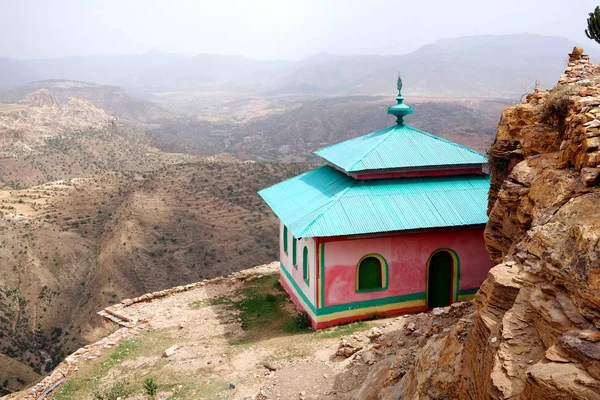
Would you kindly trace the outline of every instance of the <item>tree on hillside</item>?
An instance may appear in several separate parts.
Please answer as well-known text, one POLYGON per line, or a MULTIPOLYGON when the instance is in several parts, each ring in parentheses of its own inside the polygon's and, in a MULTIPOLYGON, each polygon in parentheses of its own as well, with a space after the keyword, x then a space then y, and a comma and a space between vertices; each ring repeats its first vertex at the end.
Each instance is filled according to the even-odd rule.
POLYGON ((590 13, 588 17, 587 22, 588 29, 584 30, 588 38, 593 40, 600 44, 600 6, 596 6, 594 12, 590 13))

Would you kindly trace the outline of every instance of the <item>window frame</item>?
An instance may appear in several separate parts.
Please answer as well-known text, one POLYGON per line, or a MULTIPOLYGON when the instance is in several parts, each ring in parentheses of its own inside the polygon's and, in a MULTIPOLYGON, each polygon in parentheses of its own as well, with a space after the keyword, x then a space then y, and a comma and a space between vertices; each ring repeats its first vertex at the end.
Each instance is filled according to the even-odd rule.
POLYGON ((298 269, 297 260, 297 238, 293 236, 292 237, 292 262, 293 266, 296 270, 298 269))
POLYGON ((387 291, 389 284, 389 267, 387 261, 384 257, 379 254, 375 253, 371 253, 364 256, 360 259, 356 265, 355 282, 355 287, 356 293, 376 292, 381 291, 387 291), (376 258, 380 262, 382 286, 381 287, 364 289, 360 289, 359 280, 359 272, 361 263, 368 258, 376 258))
POLYGON ((288 254, 288 230, 287 226, 284 225, 283 228, 283 250, 285 254, 288 254))
POLYGON ((303 278, 304 282, 308 285, 310 285, 310 274, 309 255, 309 251, 307 246, 303 246, 303 278))

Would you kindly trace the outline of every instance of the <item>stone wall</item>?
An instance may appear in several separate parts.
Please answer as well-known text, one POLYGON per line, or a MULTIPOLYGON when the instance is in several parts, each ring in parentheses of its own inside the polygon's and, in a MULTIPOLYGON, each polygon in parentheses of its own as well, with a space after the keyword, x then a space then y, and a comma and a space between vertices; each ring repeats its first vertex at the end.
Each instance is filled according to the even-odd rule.
POLYGON ((578 93, 569 98, 569 111, 565 122, 566 128, 560 148, 559 168, 572 168, 580 172, 583 183, 587 186, 596 186, 599 182, 600 170, 599 166, 600 130, 600 85, 599 66, 590 63, 588 56, 583 54, 582 48, 575 48, 569 56, 569 63, 564 74, 559 78, 559 85, 569 85, 574 86, 578 93))

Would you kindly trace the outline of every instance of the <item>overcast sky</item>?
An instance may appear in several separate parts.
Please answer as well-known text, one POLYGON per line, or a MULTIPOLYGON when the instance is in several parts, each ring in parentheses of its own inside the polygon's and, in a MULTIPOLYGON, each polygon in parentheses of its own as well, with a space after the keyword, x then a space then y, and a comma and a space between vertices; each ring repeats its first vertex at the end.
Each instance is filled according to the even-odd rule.
POLYGON ((25 58, 59 57, 74 55, 108 55, 138 53, 155 50, 193 55, 199 53, 240 54, 257 59, 299 59, 324 51, 337 54, 404 54, 437 39, 482 34, 535 33, 566 37, 587 46, 598 46, 584 36, 587 15, 600 1, 584 0, 502 0, 409 0, 384 1, 376 0, 272 0, 214 0, 0 0, 0 57, 25 58))

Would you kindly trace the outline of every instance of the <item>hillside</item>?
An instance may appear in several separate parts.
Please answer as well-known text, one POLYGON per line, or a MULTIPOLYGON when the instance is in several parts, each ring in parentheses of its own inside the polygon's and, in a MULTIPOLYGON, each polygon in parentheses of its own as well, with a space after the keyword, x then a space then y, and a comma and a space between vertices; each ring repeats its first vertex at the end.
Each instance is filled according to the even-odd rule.
MULTIPOLYGON (((3 233, 0 257, 4 266, 0 280, 0 320, 5 321, 0 328, 0 352, 29 366, 39 373, 45 373, 72 350, 104 333, 94 313, 102 307, 126 297, 220 275, 240 269, 249 263, 263 263, 275 258, 277 222, 256 193, 258 189, 300 172, 307 167, 293 164, 281 165, 211 161, 170 166, 148 174, 114 173, 48 183, 22 190, 0 191, 0 229, 3 233)), ((8 379, 11 390, 22 386, 14 376, 5 375, 0 380, 8 379)), ((31 382, 27 375, 18 378, 31 382)))
POLYGON ((91 103, 75 98, 71 98, 63 105, 46 89, 41 89, 35 92, 27 94, 16 104, 3 104, 0 108, 0 131, 2 135, 0 141, 0 151, 6 152, 9 147, 20 147, 25 148, 40 145, 45 140, 66 132, 77 132, 87 130, 99 130, 111 127, 116 121, 105 111, 94 107, 91 103))
MULTIPOLYGON (((134 137, 137 142, 143 142, 143 131, 148 133, 147 144, 165 151, 207 156, 228 152, 241 159, 279 161, 318 162, 312 152, 324 146, 389 126, 394 119, 386 114, 386 108, 394 102, 392 97, 360 96, 336 97, 287 97, 233 96, 224 94, 172 93, 153 97, 158 103, 129 96, 119 88, 82 82, 60 81, 42 81, 0 91, 0 100, 21 104, 27 103, 32 91, 47 91, 54 100, 48 101, 65 104, 58 108, 42 109, 32 106, 28 110, 45 116, 46 121, 27 121, 23 128, 31 134, 41 129, 60 131, 58 114, 73 97, 86 99, 92 103, 82 108, 90 110, 94 107, 107 110, 111 114, 103 125, 112 125, 113 115, 118 117, 117 129, 111 132, 134 137)), ((408 98, 416 113, 410 117, 409 124, 484 152, 490 144, 501 111, 510 101, 480 101, 468 99, 408 98)), ((0 106, 12 113, 12 119, 21 121, 22 108, 14 103, 0 106)), ((73 126, 73 130, 84 131, 83 127, 73 126)), ((75 104, 85 104, 78 100, 71 100, 75 104)), ((118 134, 111 140, 120 141, 118 134)))
MULTIPOLYGON (((256 193, 259 189, 307 169, 304 165, 289 164, 281 166, 240 161, 226 154, 203 158, 157 150, 143 133, 85 100, 72 97, 63 102, 49 90, 43 88, 21 97, 18 103, 0 104, 0 229, 2 236, 0 247, 0 353, 10 367, 0 367, 1 390, 14 390, 36 379, 51 368, 76 346, 86 343, 105 332, 93 315, 98 309, 124 297, 238 270, 250 263, 262 263, 274 257, 276 222, 256 193)), ((63 95, 74 93, 69 85, 63 95)))
POLYGON ((0 185, 10 188, 21 188, 57 180, 89 176, 109 171, 147 172, 170 164, 194 161, 194 157, 181 154, 164 153, 157 150, 143 133, 136 129, 119 121, 117 117, 81 98, 70 97, 63 103, 51 92, 44 88, 21 97, 18 103, 0 105, 0 185))

